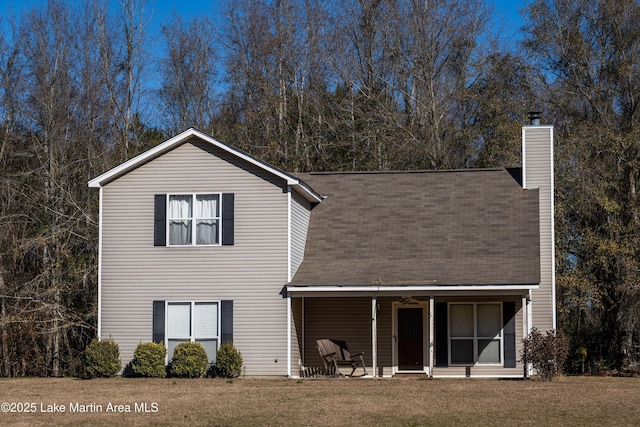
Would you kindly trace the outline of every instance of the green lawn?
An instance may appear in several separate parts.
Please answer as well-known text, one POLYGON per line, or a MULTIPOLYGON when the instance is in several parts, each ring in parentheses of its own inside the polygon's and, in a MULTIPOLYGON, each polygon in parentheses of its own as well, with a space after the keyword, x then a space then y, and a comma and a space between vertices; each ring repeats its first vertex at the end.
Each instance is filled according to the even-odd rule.
POLYGON ((0 416, 0 425, 190 425, 231 426, 358 426, 477 425, 571 425, 640 425, 640 378, 564 377, 549 383, 534 380, 424 379, 321 379, 297 380, 275 379, 236 379, 232 381, 216 379, 133 379, 123 378, 90 380, 29 378, 0 380, 0 402, 3 406, 0 416), (8 409, 22 412, 4 412, 8 409))

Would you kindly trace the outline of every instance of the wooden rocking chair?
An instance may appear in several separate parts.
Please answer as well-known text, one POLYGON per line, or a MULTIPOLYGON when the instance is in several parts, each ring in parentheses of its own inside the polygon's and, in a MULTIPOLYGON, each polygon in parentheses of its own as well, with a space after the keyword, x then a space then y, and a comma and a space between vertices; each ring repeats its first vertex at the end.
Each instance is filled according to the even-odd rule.
POLYGON ((325 368, 324 374, 329 376, 332 369, 334 370, 334 376, 339 377, 341 374, 339 368, 341 366, 350 366, 352 369, 351 373, 347 376, 352 377, 357 368, 361 367, 364 371, 363 376, 367 374, 366 367, 363 358, 364 352, 353 354, 349 352, 346 344, 344 341, 325 339, 317 340, 317 347, 324 364, 325 368))

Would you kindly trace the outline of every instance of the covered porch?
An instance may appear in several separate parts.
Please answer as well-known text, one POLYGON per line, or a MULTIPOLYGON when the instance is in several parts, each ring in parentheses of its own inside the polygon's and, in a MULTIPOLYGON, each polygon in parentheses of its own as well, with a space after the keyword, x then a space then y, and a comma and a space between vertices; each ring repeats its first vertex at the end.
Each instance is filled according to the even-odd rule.
MULTIPOLYGON (((422 375, 433 377, 476 377, 521 378, 526 375, 525 366, 519 361, 522 339, 528 334, 531 323, 530 291, 536 287, 508 286, 496 286, 439 286, 393 287, 385 288, 381 286, 369 289, 358 287, 321 287, 291 286, 287 288, 288 323, 287 360, 289 377, 315 376, 323 371, 323 363, 316 346, 316 340, 327 338, 346 342, 351 352, 363 352, 368 377, 390 377, 407 374, 422 375)), ((363 374, 359 369, 354 376, 363 374)))
POLYGON ((519 362, 521 342, 531 326, 531 291, 539 289, 541 279, 539 190, 523 188, 516 174, 502 168, 476 170, 338 173, 333 172, 304 174, 299 177, 325 198, 309 211, 307 234, 299 237, 299 261, 284 289, 288 310, 288 375, 297 376, 323 365, 316 349, 316 339, 344 340, 352 352, 364 351, 367 370, 374 377, 389 377, 404 373, 414 373, 436 377, 524 377, 524 366, 519 362))

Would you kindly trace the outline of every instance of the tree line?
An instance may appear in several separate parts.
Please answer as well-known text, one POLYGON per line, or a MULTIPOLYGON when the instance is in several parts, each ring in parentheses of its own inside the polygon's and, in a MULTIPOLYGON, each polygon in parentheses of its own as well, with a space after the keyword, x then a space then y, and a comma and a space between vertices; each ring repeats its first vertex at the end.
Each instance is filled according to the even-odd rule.
POLYGON ((222 0, 218 10, 208 10, 189 20, 176 15, 163 24, 159 34, 151 33, 149 23, 153 3, 140 0, 44 1, 40 8, 25 9, 18 17, 3 17, 0 41, 0 376, 80 374, 84 348, 95 335, 97 312, 98 195, 86 187, 88 180, 189 127, 197 128, 288 171, 449 169, 454 168, 520 166, 521 130, 530 109, 542 109, 545 122, 555 124, 557 289, 559 325, 571 338, 570 370, 620 368, 633 362, 633 345, 640 343, 639 224, 640 137, 637 102, 640 97, 640 4, 631 0, 533 0, 523 11, 524 23, 517 46, 496 31, 495 16, 485 1, 475 0, 352 0, 319 2, 307 0, 222 0))

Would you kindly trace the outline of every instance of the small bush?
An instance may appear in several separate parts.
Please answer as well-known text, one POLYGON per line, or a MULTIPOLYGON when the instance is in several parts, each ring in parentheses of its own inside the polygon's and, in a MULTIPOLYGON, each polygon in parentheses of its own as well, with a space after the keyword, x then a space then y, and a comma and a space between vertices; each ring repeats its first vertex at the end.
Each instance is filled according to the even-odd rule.
POLYGON ((163 343, 156 343, 151 342, 147 343, 140 343, 136 348, 132 362, 131 367, 134 373, 140 376, 162 378, 166 377, 166 372, 165 359, 167 350, 163 343))
POLYGON ((86 371, 90 378, 101 377, 113 377, 121 370, 122 366, 119 356, 119 346, 111 337, 104 340, 93 339, 87 347, 85 351, 86 371))
POLYGON ((212 368, 212 375, 216 377, 231 378, 237 378, 242 372, 243 361, 241 353, 234 347, 232 342, 228 341, 220 346, 216 356, 216 361, 212 368))
POLYGON ((569 343, 560 331, 550 330, 544 335, 535 328, 533 328, 528 337, 523 340, 522 358, 524 363, 531 363, 533 367, 543 380, 549 381, 557 375, 561 374, 564 364, 567 359, 569 351, 569 343))
POLYGON ((204 348, 200 343, 194 342, 184 342, 179 344, 175 347, 171 364, 170 371, 172 376, 181 377, 197 378, 203 376, 207 370, 208 364, 208 357, 204 348))

